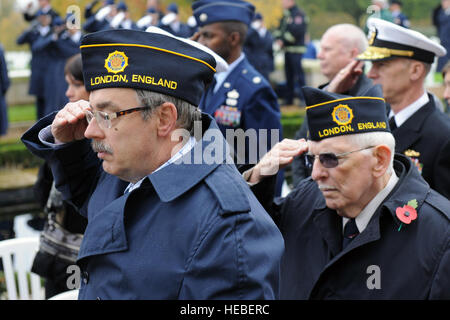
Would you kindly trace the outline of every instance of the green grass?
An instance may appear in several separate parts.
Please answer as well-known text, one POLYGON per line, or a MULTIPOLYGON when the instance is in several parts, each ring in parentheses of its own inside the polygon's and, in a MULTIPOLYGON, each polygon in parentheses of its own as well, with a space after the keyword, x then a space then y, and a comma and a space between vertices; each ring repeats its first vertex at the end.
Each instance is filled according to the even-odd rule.
POLYGON ((10 123, 14 122, 35 121, 36 121, 36 110, 35 105, 18 105, 14 106, 10 106, 8 109, 8 118, 10 123))

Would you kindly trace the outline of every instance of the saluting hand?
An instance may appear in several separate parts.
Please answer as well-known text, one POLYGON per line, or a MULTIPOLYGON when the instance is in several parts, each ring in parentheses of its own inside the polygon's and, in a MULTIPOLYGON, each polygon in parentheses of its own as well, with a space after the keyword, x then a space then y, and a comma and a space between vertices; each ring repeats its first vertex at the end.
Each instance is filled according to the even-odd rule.
POLYGON ((267 153, 263 157, 254 167, 250 176, 248 182, 253 183, 258 183, 265 177, 277 174, 279 170, 284 168, 292 162, 295 156, 299 156, 308 150, 308 145, 305 139, 294 140, 292 139, 284 139, 278 143, 267 153))
POLYGON ((91 110, 90 106, 88 102, 84 100, 82 100, 75 102, 66 104, 66 106, 58 112, 51 126, 51 131, 56 143, 66 143, 71 142, 77 140, 81 140, 85 138, 84 133, 88 125, 85 114, 85 110, 91 110))
POLYGON ((326 88, 326 91, 336 93, 344 93, 351 89, 356 83, 359 77, 363 72, 362 68, 364 64, 364 61, 353 60, 337 74, 326 88))

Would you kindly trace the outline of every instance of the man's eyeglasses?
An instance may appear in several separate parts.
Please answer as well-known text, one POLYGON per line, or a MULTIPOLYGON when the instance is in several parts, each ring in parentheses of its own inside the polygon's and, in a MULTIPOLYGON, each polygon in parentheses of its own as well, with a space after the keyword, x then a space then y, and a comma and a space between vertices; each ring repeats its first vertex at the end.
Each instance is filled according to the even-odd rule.
POLYGON ((305 163, 308 168, 312 168, 314 162, 316 158, 318 158, 321 164, 326 168, 333 168, 339 165, 339 159, 340 159, 352 153, 372 148, 375 146, 371 146, 369 147, 368 147, 356 150, 338 154, 330 153, 324 153, 317 155, 305 154, 305 163))
POLYGON ((151 107, 135 107, 137 108, 126 109, 128 110, 123 110, 118 112, 110 113, 99 111, 95 111, 93 112, 89 110, 85 110, 86 119, 89 124, 95 116, 95 118, 99 126, 104 129, 108 129, 112 127, 112 125, 111 120, 134 112, 139 111, 146 109, 148 109, 151 107))

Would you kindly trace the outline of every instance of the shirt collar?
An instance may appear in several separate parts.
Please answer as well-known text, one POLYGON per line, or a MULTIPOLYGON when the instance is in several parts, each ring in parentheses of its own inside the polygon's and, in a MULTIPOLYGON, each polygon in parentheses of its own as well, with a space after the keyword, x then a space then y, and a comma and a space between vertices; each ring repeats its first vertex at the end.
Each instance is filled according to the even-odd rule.
POLYGON ((417 100, 399 112, 395 114, 394 113, 391 108, 391 110, 389 116, 390 119, 394 115, 394 117, 397 127, 399 127, 418 110, 429 102, 429 98, 427 93, 428 92, 424 91, 423 95, 417 100))
MULTIPOLYGON (((370 220, 377 209, 381 205, 385 199, 394 188, 397 183, 399 179, 396 174, 393 170, 390 178, 386 186, 372 199, 355 219, 356 224, 360 233, 366 228, 370 220)), ((343 217, 343 228, 350 219, 343 217)))
POLYGON ((218 73, 215 74, 216 84, 214 88, 214 93, 216 93, 221 86, 222 84, 228 76, 237 66, 245 57, 245 54, 242 52, 238 59, 237 59, 231 63, 226 71, 218 73))

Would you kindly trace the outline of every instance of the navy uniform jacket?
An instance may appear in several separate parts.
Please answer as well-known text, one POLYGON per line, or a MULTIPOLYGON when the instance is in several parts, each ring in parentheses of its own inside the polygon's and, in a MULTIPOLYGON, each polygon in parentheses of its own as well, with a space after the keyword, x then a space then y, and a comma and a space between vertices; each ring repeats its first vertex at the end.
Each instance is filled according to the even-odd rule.
MULTIPOLYGON (((396 154, 394 167, 399 180, 395 187, 375 213, 364 230, 342 252, 342 218, 333 210, 327 208, 325 201, 317 185, 311 178, 303 180, 286 198, 276 200, 271 210, 285 240, 285 253, 282 260, 280 299, 450 299, 450 202, 430 188, 413 167, 411 163, 406 157, 396 154), (397 207, 401 207, 414 198, 418 203, 418 217, 409 224, 403 224, 399 232, 400 223, 395 212, 397 207), (376 289, 366 283, 374 284, 372 277, 377 266, 379 271, 381 289, 376 289)), ((267 198, 267 193, 257 197, 267 198)))
POLYGON ((435 21, 439 36, 440 40, 440 44, 447 50, 447 54, 443 57, 438 58, 438 62, 437 71, 440 72, 446 63, 450 58, 450 36, 449 38, 450 30, 450 14, 446 13, 442 8, 437 11, 436 17, 436 21, 435 21))
POLYGON ((86 20, 84 24, 83 25, 83 30, 84 30, 88 33, 107 30, 111 29, 110 22, 106 18, 101 20, 100 21, 96 19, 95 15, 93 15, 86 19, 86 20))
POLYGON ((278 29, 274 33, 274 37, 282 41, 283 43, 283 50, 287 52, 294 53, 305 53, 305 36, 307 28, 307 24, 306 17, 303 11, 296 6, 292 6, 289 10, 285 10, 278 29))
MULTIPOLYGON (((79 295, 80 299, 193 299, 278 299, 279 277, 279 266, 283 250, 282 236, 270 217, 257 200, 233 164, 218 163, 210 164, 171 164, 148 176, 140 187, 124 195, 127 183, 103 171, 99 160, 86 139, 53 149, 45 146, 38 140, 37 135, 40 129, 50 124, 54 117, 54 113, 39 122, 23 135, 22 140, 33 153, 47 159, 51 166, 57 187, 63 194, 81 209, 81 213, 89 219, 78 258, 78 263, 83 271, 83 279, 79 295)), ((204 149, 224 150, 224 140, 219 137, 213 147, 210 139, 200 140, 196 143, 204 149)), ((204 114, 203 121, 203 133, 209 128, 217 130, 216 136, 222 137, 211 118, 204 114)), ((186 156, 194 163, 193 148, 186 156)))
POLYGON ((30 28, 21 34, 16 41, 19 45, 23 44, 28 43, 30 47, 32 55, 30 64, 31 68, 31 73, 29 89, 29 94, 34 95, 38 97, 44 97, 45 83, 45 79, 47 71, 48 66, 51 65, 51 59, 49 54, 46 50, 38 49, 33 49, 33 45, 41 36, 37 28, 30 28))
POLYGON ((54 111, 61 109, 68 101, 65 93, 67 89, 64 72, 65 64, 68 58, 80 52, 79 49, 79 43, 75 43, 68 37, 66 33, 61 34, 57 39, 53 39, 53 33, 51 32, 45 36, 41 36, 33 43, 32 47, 34 51, 45 51, 51 61, 51 63, 45 66, 44 91, 45 104, 44 115, 46 115, 54 111))
MULTIPOLYGON (((354 86, 347 92, 343 93, 343 94, 351 96, 365 96, 367 95, 375 97, 383 97, 382 89, 380 85, 373 85, 372 79, 370 79, 363 73, 358 79, 354 86)), ((293 185, 296 186, 301 180, 310 176, 311 174, 311 169, 305 166, 304 159, 301 155, 300 157, 295 157, 291 165, 292 169, 293 185)), ((309 129, 308 124, 305 118, 300 128, 296 133, 294 139, 307 138, 309 129)), ((329 84, 328 83, 319 86, 319 89, 322 89, 329 84)))
POLYGON ((249 29, 244 47, 244 51, 249 62, 253 65, 255 69, 259 72, 269 81, 269 75, 274 69, 273 44, 273 38, 270 32, 266 31, 264 37, 261 37, 257 30, 253 28, 249 28, 249 29))
POLYGON ((429 102, 415 113, 405 122, 393 132, 396 142, 396 152, 408 155, 421 169, 423 178, 427 181, 430 187, 450 199, 450 118, 435 107, 434 98, 429 94, 429 102), (414 156, 409 154, 408 150, 419 153, 419 155, 414 156))
MULTIPOLYGON (((267 129, 267 143, 260 141, 258 131, 256 134, 259 146, 260 142, 263 154, 268 151, 282 138, 281 125, 280 119, 281 115, 276 95, 270 85, 264 77, 253 68, 245 57, 232 71, 226 78, 217 92, 213 94, 213 85, 210 85, 200 102, 199 106, 201 110, 213 116, 216 120, 220 129, 226 137, 226 129, 242 129, 245 131, 249 129, 267 129), (270 129, 279 129, 279 139, 276 139, 272 145, 271 141, 272 137, 270 133, 270 129)), ((246 152, 245 163, 256 163, 257 159, 248 159, 248 153, 249 147, 247 142, 245 148, 246 152)))
POLYGON ((6 100, 5 96, 10 84, 5 57, 4 56, 4 52, 2 47, 0 44, 0 135, 6 134, 8 127, 8 117, 6 100))

